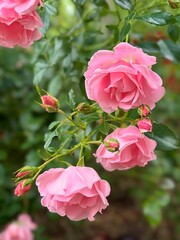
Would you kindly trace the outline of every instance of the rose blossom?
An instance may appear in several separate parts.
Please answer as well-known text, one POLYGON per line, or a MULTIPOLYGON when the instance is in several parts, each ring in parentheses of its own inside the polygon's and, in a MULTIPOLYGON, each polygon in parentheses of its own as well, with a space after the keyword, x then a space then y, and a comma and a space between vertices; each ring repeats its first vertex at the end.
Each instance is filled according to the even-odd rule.
POLYGON ((17 20, 9 25, 8 25, 4 23, 0 22, 0 45, 5 47, 12 48, 16 46, 22 46, 20 47, 28 48, 34 41, 39 40, 42 36, 43 35, 39 32, 38 28, 43 26, 43 24, 38 14, 35 11, 27 15, 23 15, 22 18, 17 20))
POLYGON ((0 21, 1 23, 5 23, 8 25, 9 25, 15 21, 22 18, 23 15, 25 15, 29 14, 35 10, 39 3, 41 6, 42 4, 43 3, 39 0, 0 0, 0 21))
POLYGON ((37 227, 37 225, 33 222, 28 214, 22 214, 18 217, 17 221, 15 221, 9 224, 6 228, 0 235, 0 240, 14 240, 12 239, 21 240, 33 240, 34 238, 32 232, 33 229, 34 231, 37 227))
POLYGON ((126 128, 119 128, 107 136, 104 140, 104 141, 108 141, 108 139, 112 138, 116 139, 119 143, 119 149, 115 152, 111 152, 106 148, 104 144, 101 144, 97 150, 95 154, 96 159, 97 157, 97 162, 102 164, 102 165, 106 170, 111 171, 116 170, 114 169, 123 170, 128 169, 137 166, 145 166, 148 162, 148 161, 156 159, 156 155, 154 154, 154 150, 156 146, 156 141, 150 139, 140 132, 140 131, 137 127, 133 126, 130 126, 126 128))
POLYGON ((143 132, 151 132, 152 130, 152 122, 149 118, 145 118, 140 120, 139 120, 137 124, 140 131, 143 132))
POLYGON ((94 219, 94 215, 98 212, 100 212, 108 206, 108 203, 106 198, 110 192, 110 187, 108 182, 101 179, 95 170, 89 167, 71 166, 66 169, 61 168, 51 169, 38 176, 36 183, 38 187, 39 192, 42 197, 41 204, 49 209, 50 212, 54 212, 62 216, 66 216, 70 219, 76 221, 88 218, 88 220, 93 221, 94 219))
POLYGON ((163 96, 165 91, 162 85, 162 81, 159 75, 151 70, 151 66, 156 63, 156 59, 154 56, 150 56, 144 53, 141 48, 133 47, 132 45, 123 42, 117 45, 114 49, 114 51, 102 50, 95 53, 92 57, 89 62, 87 71, 84 73, 85 79, 85 86, 87 95, 89 99, 97 101, 101 108, 106 112, 110 113, 120 108, 126 111, 133 108, 136 108, 143 104, 148 105, 152 110, 155 106, 155 103, 160 100, 163 96))
POLYGON ((35 10, 38 4, 42 5, 42 2, 39 0, 0 0, 0 45, 6 47, 11 48, 16 46, 20 46, 26 48, 30 46, 34 41, 39 40, 42 36, 42 35, 38 29, 38 28, 43 27, 43 23, 42 23, 41 19, 35 10))

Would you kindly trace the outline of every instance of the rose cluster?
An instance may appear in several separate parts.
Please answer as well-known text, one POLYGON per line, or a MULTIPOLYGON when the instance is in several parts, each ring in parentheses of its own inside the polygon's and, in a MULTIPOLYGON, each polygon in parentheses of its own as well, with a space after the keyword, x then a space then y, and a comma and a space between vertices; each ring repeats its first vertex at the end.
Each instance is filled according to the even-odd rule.
MULTIPOLYGON (((115 51, 107 51, 101 50, 94 54, 89 63, 88 69, 85 73, 85 85, 88 98, 97 102, 102 110, 114 117, 118 118, 116 129, 107 136, 103 141, 99 141, 100 145, 94 154, 96 161, 102 165, 108 171, 129 169, 138 166, 143 167, 150 161, 156 159, 155 150, 157 142, 147 137, 144 133, 152 131, 152 120, 148 117, 150 110, 155 107, 155 103, 163 97, 164 91, 161 78, 151 69, 153 64, 156 62, 156 58, 145 54, 142 50, 127 43, 120 43, 115 47, 115 51), (127 111, 138 107, 139 118, 129 124, 129 121, 125 121, 126 127, 117 126, 119 122, 118 115, 113 115, 113 112, 120 109, 125 115, 127 111)), ((39 192, 42 198, 41 202, 43 206, 47 207, 49 211, 59 214, 61 216, 66 216, 70 219, 76 221, 86 219, 93 221, 96 213, 100 212, 108 206, 107 196, 111 193, 109 184, 106 180, 102 180, 94 169, 77 164, 77 166, 70 166, 66 168, 53 168, 46 171, 38 176, 36 182, 39 192)), ((21 169, 16 176, 21 180, 15 191, 15 195, 21 195, 30 189, 29 183, 24 181, 24 177, 40 170, 37 167, 33 169, 26 167, 21 169)), ((49 112, 54 112, 58 111, 58 100, 49 95, 41 96, 43 109, 49 112)))
POLYGON ((35 41, 41 39, 42 35, 39 30, 40 27, 43 27, 43 23, 42 23, 41 19, 36 11, 37 6, 42 4, 41 0, 0 0, 0 46, 9 47, 7 48, 12 48, 16 46, 27 48, 35 41))
POLYGON ((151 69, 152 65, 156 63, 156 58, 145 54, 142 50, 127 43, 119 43, 114 49, 114 51, 109 51, 101 50, 95 53, 90 60, 88 68, 84 75, 85 77, 85 85, 88 98, 97 102, 104 112, 111 113, 118 109, 122 109, 126 112, 131 109, 138 108, 138 112, 141 118, 137 121, 137 126, 129 126, 125 128, 118 128, 104 139, 104 143, 101 144, 94 155, 97 159, 97 162, 101 164, 106 170, 111 171, 116 169, 123 170, 138 166, 145 166, 148 162, 148 161, 156 159, 154 152, 156 145, 156 141, 150 139, 143 134, 145 132, 151 132, 152 128, 152 121, 147 117, 152 109, 155 107, 155 103, 163 97, 165 91, 160 76, 151 69), (109 149, 107 143, 111 144, 118 141, 118 147, 109 149))

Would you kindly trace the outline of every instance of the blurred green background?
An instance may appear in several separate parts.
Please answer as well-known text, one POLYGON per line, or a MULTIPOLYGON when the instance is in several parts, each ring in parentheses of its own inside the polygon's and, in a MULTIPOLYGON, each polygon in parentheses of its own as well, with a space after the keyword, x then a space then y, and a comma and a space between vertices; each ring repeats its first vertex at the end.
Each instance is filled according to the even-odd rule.
POLYGON ((54 114, 48 114, 35 102, 40 100, 35 88, 33 81, 51 94, 59 99, 61 106, 65 111, 69 111, 68 100, 68 92, 73 89, 77 103, 87 100, 85 95, 83 74, 87 67, 88 62, 93 53, 100 49, 112 49, 119 41, 123 41, 126 36, 122 32, 129 33, 129 42, 141 47, 149 54, 157 57, 157 65, 153 68, 163 79, 166 90, 166 95, 157 105, 152 114, 153 119, 169 126, 179 138, 180 130, 180 41, 179 32, 180 18, 178 17, 176 22, 170 22, 161 26, 150 24, 144 21, 130 20, 130 26, 126 25, 127 17, 135 11, 139 16, 159 11, 167 11, 177 16, 180 10, 179 5, 175 9, 166 1, 133 1, 93 0, 89 1, 83 0, 63 0, 53 2, 53 7, 46 6, 41 12, 45 27, 43 28, 44 35, 43 39, 36 43, 29 49, 6 49, 0 46, 0 187, 1 191, 0 198, 0 230, 3 230, 6 224, 14 219, 20 212, 28 212, 39 226, 35 233, 35 240, 69 240, 73 239, 110 240, 151 240, 155 238, 159 240, 178 240, 180 235, 180 154, 179 150, 156 152, 157 160, 152 162, 145 168, 138 168, 121 172, 116 171, 108 173, 94 163, 86 162, 97 169, 101 177, 106 179, 110 182, 112 190, 109 200, 110 206, 105 210, 103 215, 98 214, 95 222, 72 222, 55 214, 50 213, 40 205, 40 198, 35 186, 25 195, 19 198, 14 195, 14 173, 19 168, 25 165, 39 166, 41 159, 38 150, 43 148, 45 135, 48 131, 48 125, 59 117, 54 114))

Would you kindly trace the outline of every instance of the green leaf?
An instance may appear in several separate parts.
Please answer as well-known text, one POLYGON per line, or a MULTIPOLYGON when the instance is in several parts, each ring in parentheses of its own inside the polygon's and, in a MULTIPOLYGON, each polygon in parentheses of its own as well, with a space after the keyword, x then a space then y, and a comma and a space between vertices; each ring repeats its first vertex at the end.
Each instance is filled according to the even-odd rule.
POLYGON ((176 22, 176 20, 174 16, 170 13, 168 12, 162 11, 160 12, 153 13, 151 14, 147 14, 139 16, 136 16, 135 19, 136 19, 147 22, 151 24, 162 26, 160 25, 167 25, 167 24, 176 22))
POLYGON ((53 6, 51 4, 45 3, 44 5, 45 9, 49 15, 57 15, 57 9, 53 6))
POLYGON ((149 200, 151 201, 146 201, 144 204, 143 208, 143 212, 147 219, 149 223, 153 226, 158 226, 156 225, 160 224, 161 220, 161 208, 158 203, 158 201, 153 201, 149 200))
POLYGON ((167 30, 169 35, 171 39, 175 42, 179 39, 180 33, 180 29, 178 25, 174 24, 170 25, 169 25, 167 30))
POLYGON ((61 121, 55 121, 50 124, 48 129, 50 130, 57 126, 60 122, 61 121))
POLYGON ((121 7, 122 8, 127 10, 131 10, 133 8, 133 4, 132 4, 131 0, 115 0, 115 3, 121 7))
POLYGON ((132 109, 128 111, 126 117, 126 118, 130 120, 135 119, 137 119, 139 116, 137 109, 132 109))
POLYGON ((54 47, 51 53, 50 54, 49 64, 52 65, 56 64, 63 55, 65 53, 62 51, 62 47, 63 43, 61 40, 55 39, 54 42, 54 47))
POLYGON ((59 95, 58 94, 60 91, 62 87, 63 81, 62 83, 60 74, 58 74, 52 78, 48 86, 48 90, 47 92, 51 94, 51 95, 55 97, 59 95))
POLYGON ((157 41, 159 42, 157 43, 160 49, 160 51, 162 55, 163 56, 168 59, 176 63, 180 62, 180 45, 176 44, 175 45, 172 41, 168 40, 159 40, 161 41, 157 41))
POLYGON ((160 49, 158 45, 156 44, 158 43, 154 43, 149 41, 145 41, 139 44, 139 45, 143 50, 144 52, 152 54, 155 53, 159 53, 160 51, 160 49))
POLYGON ((109 124, 105 121, 103 121, 99 126, 99 131, 102 133, 106 135, 109 133, 110 128, 109 124))
POLYGON ((44 146, 45 150, 46 148, 47 150, 50 145, 54 137, 58 136, 58 134, 57 130, 54 131, 49 133, 45 135, 45 141, 46 141, 44 146))
POLYGON ((157 146, 156 149, 159 150, 173 150, 178 148, 178 144, 179 144, 177 137, 175 135, 172 130, 171 130, 166 126, 162 124, 156 123, 153 124, 153 129, 152 133, 146 133, 145 135, 152 139, 153 139, 157 142, 157 146))
POLYGON ((100 6, 107 7, 108 5, 106 1, 102 0, 94 0, 94 4, 98 6, 100 6))
POLYGON ((123 41, 124 40, 126 36, 129 32, 131 28, 131 24, 129 22, 125 21, 124 25, 120 31, 119 34, 119 41, 123 41))
POLYGON ((43 24, 43 26, 44 27, 40 28, 40 32, 42 33, 43 36, 47 31, 49 27, 50 21, 50 19, 49 14, 45 11, 43 11, 42 15, 41 13, 41 17, 43 24))
POLYGON ((75 0, 76 3, 82 6, 83 6, 86 1, 87 0, 75 0))
POLYGON ((93 113, 87 114, 81 117, 81 119, 87 122, 93 122, 99 120, 99 114, 98 116, 97 112, 93 113))
POLYGON ((39 84, 41 81, 47 70, 48 66, 46 63, 42 62, 37 62, 35 66, 34 73, 34 77, 33 81, 35 85, 39 85, 39 84))
POLYGON ((68 102, 67 102, 71 109, 73 110, 75 107, 76 103, 75 99, 75 95, 73 89, 71 89, 68 94, 68 102))

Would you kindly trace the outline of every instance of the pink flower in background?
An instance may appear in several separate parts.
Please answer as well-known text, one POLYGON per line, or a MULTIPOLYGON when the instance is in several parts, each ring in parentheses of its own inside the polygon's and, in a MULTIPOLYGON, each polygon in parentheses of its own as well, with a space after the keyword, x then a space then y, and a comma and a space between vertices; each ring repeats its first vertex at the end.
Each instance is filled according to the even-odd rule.
POLYGON ((36 229, 37 227, 37 225, 32 221, 31 217, 27 214, 22 214, 18 217, 17 221, 15 221, 9 224, 6 228, 0 235, 0 240, 32 240, 34 239, 32 231, 36 229))
POLYGON ((156 159, 156 154, 155 156, 154 152, 156 145, 156 141, 150 139, 140 132, 140 131, 137 127, 133 126, 130 126, 126 128, 119 128, 117 129, 106 137, 103 141, 107 141, 112 138, 116 139, 119 143, 119 148, 116 152, 112 152, 108 151, 108 150, 104 144, 101 144, 97 150, 95 154, 96 159, 97 157, 97 162, 101 164, 106 170, 111 171, 116 170, 114 169, 122 170, 129 169, 136 166, 140 166, 142 167, 146 165, 149 161, 156 159))
POLYGON ((39 32, 38 28, 43 26, 43 24, 39 16, 36 12, 32 12, 31 14, 27 15, 25 15, 21 18, 9 25, 0 22, 0 45, 5 47, 12 48, 16 46, 20 46, 26 48, 28 48, 34 41, 39 40, 42 36, 43 35, 39 32))
POLYGON ((31 13, 37 8, 38 4, 42 5, 42 2, 39 0, 0 0, 0 21, 1 23, 5 23, 8 25, 9 25, 15 21, 22 18, 23 15, 26 15, 31 13))
POLYGON ((152 130, 152 122, 149 118, 145 118, 141 120, 139 120, 137 124, 140 131, 143 132, 151 132, 152 130))
POLYGON ((39 192, 42 197, 41 204, 49 209, 49 211, 59 214, 61 216, 66 216, 70 219, 76 221, 88 218, 88 220, 93 221, 94 219, 94 215, 98 212, 100 212, 108 206, 108 203, 106 198, 110 192, 110 187, 108 182, 101 179, 95 170, 89 167, 70 166, 66 169, 61 168, 51 169, 38 176, 36 183, 39 192))
POLYGON ((40 27, 43 27, 43 23, 42 23, 41 19, 35 10, 38 4, 42 4, 42 2, 38 0, 0 0, 0 45, 5 47, 12 48, 16 46, 20 46, 26 48, 28 48, 35 41, 39 40, 42 36, 42 35, 39 30, 40 27))
POLYGON ((155 106, 155 103, 160 100, 163 96, 165 91, 162 85, 162 80, 159 75, 151 70, 151 66, 156 63, 156 58, 148 55, 143 52, 142 49, 133 46, 124 42, 117 45, 114 49, 114 51, 102 50, 95 53, 89 61, 88 68, 84 75, 85 77, 85 86, 87 95, 89 99, 97 101, 101 108, 106 112, 110 113, 120 108, 126 111, 133 108, 136 108, 143 104, 148 105, 152 110, 155 106))

